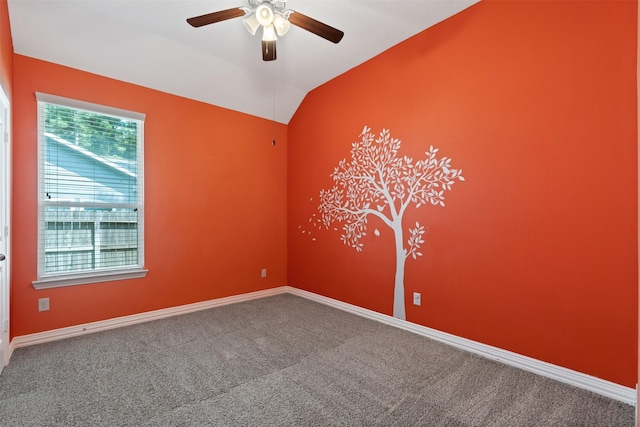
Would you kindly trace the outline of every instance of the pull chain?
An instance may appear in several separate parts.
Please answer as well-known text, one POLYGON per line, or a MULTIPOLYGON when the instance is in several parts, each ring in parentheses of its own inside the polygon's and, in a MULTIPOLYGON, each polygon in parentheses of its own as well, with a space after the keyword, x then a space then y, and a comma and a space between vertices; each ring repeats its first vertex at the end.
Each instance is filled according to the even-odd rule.
POLYGON ((276 99, 275 101, 276 93, 276 80, 275 65, 275 61, 271 61, 273 65, 272 66, 273 93, 272 94, 272 118, 273 122, 272 135, 272 145, 275 146, 276 144, 275 134, 276 132, 276 119, 275 115, 276 109, 276 99))

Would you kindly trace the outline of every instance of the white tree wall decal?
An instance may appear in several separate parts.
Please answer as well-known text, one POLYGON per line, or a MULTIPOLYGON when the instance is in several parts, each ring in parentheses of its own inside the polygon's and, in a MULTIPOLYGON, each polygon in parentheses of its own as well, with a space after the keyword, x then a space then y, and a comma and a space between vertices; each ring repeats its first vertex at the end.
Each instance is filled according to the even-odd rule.
MULTIPOLYGON (((436 158, 438 149, 431 146, 424 159, 415 161, 411 158, 397 155, 402 141, 391 137, 389 130, 383 129, 377 138, 366 125, 360 135, 361 140, 352 144, 350 163, 344 158, 330 175, 336 184, 331 188, 320 192, 319 218, 316 225, 328 228, 335 222, 341 223, 343 232, 340 240, 357 251, 364 249, 361 240, 366 234, 368 216, 372 215, 382 220, 394 233, 396 264, 393 309, 393 317, 406 319, 404 296, 404 276, 405 262, 408 257, 415 259, 422 255, 420 248, 424 241, 425 227, 416 222, 414 227, 408 228, 408 238, 405 245, 403 226, 403 215, 412 204, 417 208, 428 204, 444 207, 444 192, 450 190, 456 180, 464 181, 462 170, 452 168, 448 157, 436 158)), ((375 234, 380 235, 376 228, 375 234)))

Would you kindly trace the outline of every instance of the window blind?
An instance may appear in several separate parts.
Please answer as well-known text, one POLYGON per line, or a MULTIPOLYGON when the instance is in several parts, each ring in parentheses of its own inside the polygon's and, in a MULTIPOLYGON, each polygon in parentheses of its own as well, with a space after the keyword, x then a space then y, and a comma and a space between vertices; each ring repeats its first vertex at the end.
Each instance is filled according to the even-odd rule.
POLYGON ((39 165, 39 278, 83 274, 143 267, 143 136, 144 114, 43 94, 37 94, 38 109, 39 165))

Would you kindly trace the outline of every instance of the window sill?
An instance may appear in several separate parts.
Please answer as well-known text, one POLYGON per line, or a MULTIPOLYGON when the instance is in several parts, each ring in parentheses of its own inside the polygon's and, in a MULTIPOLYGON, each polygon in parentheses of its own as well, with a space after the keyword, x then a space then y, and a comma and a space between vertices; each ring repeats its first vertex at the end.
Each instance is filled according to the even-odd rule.
POLYGON ((140 268, 134 268, 134 269, 106 271, 67 275, 43 277, 38 280, 32 282, 33 287, 37 290, 94 283, 146 277, 148 270, 140 268))

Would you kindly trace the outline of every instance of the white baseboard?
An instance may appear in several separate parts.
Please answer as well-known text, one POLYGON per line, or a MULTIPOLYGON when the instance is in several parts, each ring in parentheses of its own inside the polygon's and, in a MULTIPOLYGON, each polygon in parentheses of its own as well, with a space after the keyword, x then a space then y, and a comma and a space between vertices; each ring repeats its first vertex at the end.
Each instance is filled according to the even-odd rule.
POLYGON ((17 348, 63 339, 87 334, 132 325, 174 316, 256 299, 286 293, 288 287, 280 287, 216 299, 147 312, 100 321, 26 335, 14 337, 10 344, 10 352, 17 348))
POLYGON ((122 327, 245 301, 286 293, 295 295, 392 326, 415 333, 469 352, 572 385, 637 407, 637 393, 635 389, 515 353, 402 320, 370 310, 323 296, 289 286, 275 288, 185 305, 74 326, 16 337, 9 344, 9 358, 16 348, 122 327))
POLYGON ((423 336, 484 357, 565 383, 635 406, 637 397, 636 390, 605 380, 505 350, 426 327, 333 299, 306 291, 291 287, 286 287, 288 293, 371 319, 418 334, 423 336))

